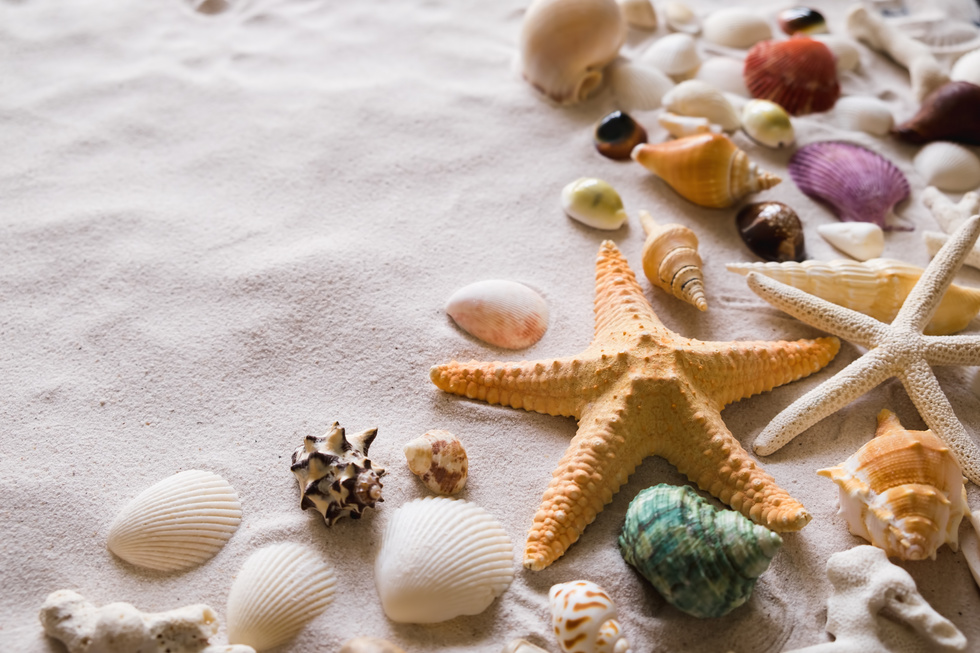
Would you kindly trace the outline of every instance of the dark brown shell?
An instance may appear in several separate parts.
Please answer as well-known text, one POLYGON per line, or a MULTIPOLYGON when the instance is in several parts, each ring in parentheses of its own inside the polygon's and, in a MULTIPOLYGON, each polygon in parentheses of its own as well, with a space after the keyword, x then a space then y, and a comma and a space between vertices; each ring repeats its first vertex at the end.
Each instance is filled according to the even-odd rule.
POLYGON ((739 234, 750 250, 758 256, 768 261, 778 262, 793 261, 801 262, 808 257, 805 251, 803 228, 798 216, 794 210, 785 204, 774 201, 768 201, 746 205, 737 215, 736 222, 739 234))
POLYGON ((765 99, 777 103, 793 116, 825 111, 832 108, 841 94, 837 78, 836 59, 827 46, 820 42, 806 37, 795 37, 784 41, 763 41, 755 45, 746 56, 743 76, 747 87, 754 98, 765 99))
POLYGON ((808 34, 826 33, 828 30, 824 16, 817 10, 806 7, 794 7, 781 11, 778 15, 778 22, 781 29, 785 34, 792 35, 801 33, 808 34))
POLYGON ((647 142, 647 131, 640 125, 627 113, 620 111, 614 111, 604 117, 597 123, 594 134, 595 147, 599 153, 608 158, 615 160, 629 160, 631 152, 636 145, 647 142))
POLYGON ((901 140, 913 144, 922 144, 934 141, 950 141, 973 145, 980 145, 980 86, 964 81, 946 83, 926 97, 916 116, 892 129, 892 133, 901 140))

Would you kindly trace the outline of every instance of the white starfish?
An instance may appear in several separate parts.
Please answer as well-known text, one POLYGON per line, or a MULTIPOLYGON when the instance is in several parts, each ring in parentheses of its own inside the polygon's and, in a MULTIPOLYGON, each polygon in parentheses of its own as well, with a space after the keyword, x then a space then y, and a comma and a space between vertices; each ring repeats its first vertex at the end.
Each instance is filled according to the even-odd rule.
POLYGON ((923 336, 922 332, 980 232, 979 215, 966 220, 927 267, 891 324, 885 324, 853 310, 841 307, 756 273, 747 276, 749 288, 772 305, 811 325, 868 348, 867 352, 830 379, 801 397, 775 417, 755 441, 754 449, 758 455, 770 455, 805 430, 891 377, 899 377, 928 427, 950 447, 967 478, 980 485, 980 450, 961 425, 933 373, 930 365, 980 365, 980 336, 923 336))
MULTIPOLYGON (((980 213, 980 196, 975 192, 969 192, 963 195, 959 203, 955 204, 948 199, 946 195, 934 187, 929 186, 922 194, 922 201, 930 210, 946 234, 930 231, 923 232, 923 238, 930 255, 935 255, 950 237, 946 235, 953 232, 970 216, 980 213)), ((964 264, 980 269, 980 245, 975 245, 965 259, 964 264)))

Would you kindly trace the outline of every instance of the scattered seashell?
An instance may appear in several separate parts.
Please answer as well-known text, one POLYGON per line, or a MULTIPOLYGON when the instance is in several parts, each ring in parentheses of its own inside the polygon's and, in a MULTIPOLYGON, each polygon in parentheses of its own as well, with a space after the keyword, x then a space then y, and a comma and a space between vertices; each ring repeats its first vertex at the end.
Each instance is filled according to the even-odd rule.
POLYGON ((897 126, 893 131, 896 137, 908 143, 919 144, 943 140, 980 146, 980 86, 962 81, 949 83, 939 88, 925 99, 917 114, 909 120, 897 126))
POLYGON ((837 79, 837 68, 836 59, 827 46, 821 42, 805 37, 796 37, 785 41, 763 41, 755 45, 748 53, 745 61, 744 74, 745 83, 753 97, 773 101, 781 106, 792 115, 797 116, 832 109, 840 94, 840 89, 837 79))
MULTIPOLYGON (((632 149, 638 144, 647 142, 647 131, 629 115, 621 111, 615 111, 602 118, 597 125, 594 132, 594 141, 597 151, 605 157, 615 160, 629 160, 632 149)), ((596 226, 587 222, 591 226, 596 226)))
POLYGON ((631 653, 630 645, 621 631, 615 604, 601 587, 590 581, 580 580, 553 585, 549 592, 553 626, 561 649, 565 653, 631 653))
POLYGON ((701 134, 663 143, 638 145, 632 152, 633 159, 661 178, 679 194, 693 203, 710 208, 725 208, 733 205, 745 195, 767 189, 779 183, 780 179, 774 175, 757 169, 756 164, 750 162, 747 155, 725 136, 718 134, 701 134))
POLYGON ((406 653, 402 648, 383 639, 372 637, 357 637, 346 642, 337 653, 406 653))
POLYGON ((430 430, 421 436, 407 443, 404 448, 409 468, 433 492, 446 495, 456 494, 463 489, 467 481, 468 461, 466 452, 462 444, 456 436, 446 430, 430 430))
POLYGON ((531 346, 541 339, 547 329, 549 314, 547 303, 537 292, 520 283, 504 280, 485 280, 468 285, 456 291, 448 300, 445 310, 459 327, 471 335, 489 344, 507 349, 521 349, 531 346))
POLYGON ((925 180, 927 184, 949 192, 961 192, 975 189, 980 186, 980 159, 968 149, 955 143, 936 141, 928 144, 917 153, 913 162, 915 169, 925 180))
POLYGON ((624 17, 629 25, 636 28, 648 30, 655 30, 658 25, 657 15, 653 6, 650 0, 618 0, 621 9, 624 17))
POLYGON ((738 112, 722 92, 706 83, 698 80, 688 80, 680 83, 663 96, 662 101, 664 108, 674 114, 707 118, 711 123, 720 125, 725 131, 733 131, 738 129, 740 125, 740 120, 738 112))
POLYGON ((615 58, 626 37, 627 26, 616 0, 533 0, 525 14, 520 37, 520 49, 524 78, 542 93, 560 104, 573 104, 586 99, 599 89, 602 79, 602 69, 615 58))
POLYGON ((839 466, 816 471, 820 475, 829 478, 839 486, 840 513, 846 519, 850 532, 885 550, 886 554, 904 560, 936 559, 936 550, 947 542, 955 552, 959 525, 968 510, 962 471, 948 448, 931 430, 907 431, 892 412, 885 409, 879 413, 875 437, 839 466))
POLYGON ((216 554, 236 531, 241 521, 242 510, 237 494, 226 480, 210 471, 188 470, 166 478, 140 493, 118 515, 110 527, 107 544, 110 551, 130 563, 140 567, 164 571, 174 571, 189 568, 202 563, 216 554))
POLYGON ((619 106, 626 111, 640 110, 641 111, 657 109, 661 106, 662 97, 674 86, 674 82, 664 73, 656 68, 635 63, 619 58, 606 68, 605 75, 619 106))
POLYGON ((339 518, 349 515, 353 519, 359 519, 367 507, 375 508, 377 502, 383 502, 381 496, 382 484, 379 478, 385 474, 385 469, 373 465, 371 460, 367 458, 369 448, 377 434, 377 429, 370 429, 348 440, 338 422, 334 422, 329 432, 322 437, 306 436, 303 444, 294 451, 291 458, 291 470, 297 478, 301 495, 301 506, 303 510, 313 508, 322 514, 327 525, 332 527, 339 518))
POLYGON ((683 225, 675 224, 660 225, 656 223, 648 212, 640 210, 640 220, 647 235, 642 256, 644 273, 650 282, 667 292, 703 311, 707 308, 703 284, 702 261, 698 253, 698 240, 693 231, 683 225))
POLYGON ((796 212, 790 207, 780 202, 769 201, 746 205, 736 216, 737 231, 748 248, 758 256, 768 261, 782 262, 787 261, 803 261, 806 257, 803 227, 796 212))
POLYGON ((752 99, 743 106, 741 116, 741 125, 744 131, 756 142, 769 148, 780 148, 790 146, 795 143, 795 134, 791 120, 787 112, 779 105, 768 100, 752 99))
POLYGON ((777 18, 781 30, 788 35, 803 34, 809 35, 828 32, 825 17, 817 10, 806 7, 793 7, 779 12, 777 18))
POLYGON ((513 578, 514 557, 512 543, 500 523, 475 503, 443 497, 427 497, 405 503, 393 513, 385 527, 375 565, 375 583, 386 615, 394 621, 402 623, 438 623, 463 615, 480 614, 509 586, 513 578))
POLYGON ((838 124, 843 128, 854 131, 862 131, 879 136, 887 135, 894 125, 894 117, 887 103, 877 98, 865 96, 848 96, 839 99, 834 108, 833 114, 838 124))
POLYGON ((865 261, 882 256, 884 246, 884 234, 882 228, 875 224, 866 222, 842 222, 822 225, 817 227, 818 233, 833 246, 848 255, 860 261, 865 261))
POLYGON ((980 47, 978 49, 968 53, 959 58, 953 66, 950 75, 951 81, 962 81, 974 84, 980 86, 980 47))
POLYGON ((936 55, 959 55, 980 47, 980 30, 974 25, 964 21, 950 19, 940 11, 929 14, 925 13, 898 18, 891 21, 894 25, 917 41, 926 45, 931 52, 936 55))
MULTIPOLYGON (((890 259, 873 259, 861 262, 840 259, 831 261, 808 260, 803 262, 763 263, 730 263, 725 266, 729 271, 744 275, 756 272, 836 304, 858 311, 887 324, 892 322, 913 287, 923 272, 921 268, 890 259)), ((949 335, 964 329, 980 310, 980 289, 951 284, 924 331, 925 335, 949 335)))
POLYGON ((772 32, 768 23, 763 16, 756 12, 742 7, 729 7, 716 10, 709 14, 703 22, 703 38, 707 41, 727 47, 742 49, 746 49, 761 41, 772 38, 772 32))
POLYGON ((664 15, 664 19, 669 29, 675 32, 679 32, 689 34, 693 36, 699 34, 701 30, 701 22, 697 16, 684 2, 676 1, 669 1, 662 4, 662 11, 664 15))
POLYGON ((503 649, 502 653, 548 653, 546 650, 531 643, 523 639, 515 639, 508 643, 503 649))
POLYGON ((683 116, 667 112, 659 114, 658 119, 659 124, 670 133, 672 137, 679 138, 698 134, 713 133, 720 133, 724 130, 718 125, 711 124, 707 118, 694 116, 683 116))
POLYGON ((708 59, 702 63, 695 75, 695 79, 702 81, 724 92, 744 97, 751 97, 743 78, 744 62, 733 58, 717 56, 708 59))
POLYGON ((908 181, 899 169, 877 153, 855 144, 835 141, 825 141, 810 144, 797 150, 789 161, 788 168, 791 176, 802 192, 829 205, 841 221, 865 221, 877 224, 887 231, 912 229, 888 225, 894 206, 908 197, 910 191, 908 181))
POLYGON ((620 228, 627 218, 620 195, 605 181, 593 178, 581 178, 570 183, 563 188, 561 198, 562 206, 567 215, 593 228, 604 230, 614 230, 620 228))
POLYGON ((661 484, 641 491, 630 504, 618 543, 624 559, 644 576, 668 602, 687 614, 700 618, 719 617, 748 601, 759 576, 768 569, 771 560, 782 544, 780 536, 763 526, 757 525, 739 513, 729 510, 717 510, 688 486, 672 486, 661 484))
POLYGON ((860 63, 860 52, 855 42, 847 38, 832 34, 817 34, 812 36, 813 40, 817 40, 825 44, 834 55, 836 59, 836 65, 838 73, 846 72, 856 69, 860 63))
POLYGON ((281 645, 292 639, 311 621, 323 612, 332 601, 336 582, 333 569, 311 550, 298 544, 288 542, 268 546, 258 550, 247 559, 235 579, 228 596, 226 614, 229 643, 244 644, 261 651, 281 645))
POLYGON ((661 70, 675 80, 687 79, 695 73, 701 62, 694 39, 687 33, 675 33, 663 37, 654 42, 650 48, 642 55, 642 60, 661 70))

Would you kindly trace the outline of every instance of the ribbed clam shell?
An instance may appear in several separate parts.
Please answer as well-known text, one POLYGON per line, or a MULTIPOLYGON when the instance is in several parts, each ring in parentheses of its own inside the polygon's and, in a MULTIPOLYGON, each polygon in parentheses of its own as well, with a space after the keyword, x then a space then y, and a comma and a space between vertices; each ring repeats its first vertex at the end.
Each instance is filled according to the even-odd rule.
POLYGON ((973 145, 980 145, 980 86, 964 81, 953 81, 941 86, 927 96, 923 101, 918 112, 910 119, 896 126, 893 132, 898 139, 913 144, 922 144, 934 141, 950 141, 973 145))
POLYGON ((791 119, 785 110, 779 105, 768 100, 752 99, 742 107, 741 118, 741 125, 744 131, 755 141, 762 145, 772 148, 779 148, 791 146, 795 141, 795 134, 791 119))
POLYGON ((768 567, 771 560, 782 544, 780 536, 766 528, 755 524, 739 513, 729 510, 717 510, 692 489, 661 484, 641 491, 630 504, 619 540, 620 550, 625 560, 639 571, 672 605, 689 614, 702 618, 723 616, 749 599, 757 579, 768 567))
POLYGON ((675 79, 684 78, 694 73, 700 64, 701 60, 696 48, 695 40, 688 34, 682 33, 675 33, 663 37, 654 42, 641 57, 644 62, 657 68, 675 79))
POLYGON ((657 15, 651 0, 617 0, 620 6, 625 19, 630 26, 641 29, 650 30, 656 29, 658 24, 657 15))
POLYGON ((464 331, 489 344, 508 349, 519 349, 531 346, 543 336, 547 328, 549 315, 547 303, 537 292, 517 282, 504 280, 487 280, 471 284, 458 290, 450 297, 445 310, 464 331))
POLYGON ((766 19, 760 13, 741 7, 729 7, 714 11, 703 20, 703 39, 724 46, 733 48, 746 49, 761 41, 772 38, 772 31, 766 19))
POLYGON ((381 545, 375 563, 375 583, 384 611, 391 620, 403 623, 438 623, 463 615, 481 614, 510 584, 514 574, 513 546, 501 524, 482 508, 471 502, 440 497, 427 497, 405 503, 392 514, 384 529, 381 545))
POLYGON ((907 179, 897 167, 877 153, 855 144, 835 141, 812 143, 797 150, 789 162, 788 168, 791 176, 802 192, 829 205, 842 221, 864 221, 876 223, 886 230, 908 230, 886 224, 894 206, 909 196, 910 189, 907 179))
POLYGON ((672 31, 695 35, 699 34, 701 30, 701 22, 699 18, 687 4, 683 2, 671 0, 662 4, 662 12, 664 16, 664 20, 668 27, 672 31))
POLYGON ((189 568, 207 560, 216 554, 234 533, 240 524, 242 512, 237 493, 223 478, 209 471, 188 470, 166 478, 140 493, 119 513, 110 528, 107 545, 113 553, 130 563, 141 567, 164 571, 172 571, 189 568))
POLYGON ((817 229, 818 233, 833 246, 848 255, 860 261, 865 261, 882 256, 884 246, 884 236, 883 231, 877 224, 862 222, 843 222, 834 224, 819 225, 817 229))
POLYGON ((887 135, 894 125, 894 117, 888 104, 877 98, 865 96, 848 96, 839 99, 833 110, 833 115, 839 125, 846 129, 854 131, 861 131, 879 136, 887 135))
POLYGON ((853 40, 833 34, 817 34, 812 37, 813 39, 821 42, 829 48, 836 60, 836 66, 839 73, 856 69, 860 63, 860 52, 856 44, 853 40))
POLYGON ((753 46, 746 57, 744 71, 745 84, 753 97, 773 101, 795 116, 831 110, 840 94, 840 89, 837 79, 836 59, 827 46, 820 42, 806 37, 795 37, 784 41, 763 41, 753 46))
POLYGON ((957 60, 953 66, 950 75, 951 81, 963 81, 980 86, 980 48, 964 55, 957 60))
POLYGON ((647 66, 620 58, 608 66, 605 73, 609 85, 621 109, 625 111, 641 111, 658 109, 661 105, 663 96, 674 86, 674 82, 662 71, 652 66, 647 66))
POLYGON ((549 594, 552 622, 559 646, 564 653, 631 653, 630 645, 621 630, 615 605, 611 598, 599 585, 591 581, 579 580, 551 586, 549 594))
POLYGON ((730 57, 717 56, 710 58, 703 62, 695 75, 695 79, 703 81, 724 92, 744 97, 752 97, 745 84, 743 76, 744 62, 730 57))
POLYGON ((226 614, 229 643, 250 645, 260 652, 280 645, 295 637, 307 624, 324 611, 332 601, 336 582, 333 569, 317 554, 302 545, 287 542, 268 546, 257 551, 248 558, 237 575, 229 593, 226 614))
POLYGON ((692 79, 680 83, 663 96, 662 102, 665 109, 674 114, 707 118, 710 123, 720 125, 725 131, 733 131, 738 129, 740 125, 740 117, 738 112, 721 91, 702 81, 692 79))
POLYGON ((916 154, 913 164, 916 170, 923 178, 927 184, 948 192, 961 192, 975 189, 980 186, 980 159, 968 149, 958 144, 940 141, 927 144, 916 154))

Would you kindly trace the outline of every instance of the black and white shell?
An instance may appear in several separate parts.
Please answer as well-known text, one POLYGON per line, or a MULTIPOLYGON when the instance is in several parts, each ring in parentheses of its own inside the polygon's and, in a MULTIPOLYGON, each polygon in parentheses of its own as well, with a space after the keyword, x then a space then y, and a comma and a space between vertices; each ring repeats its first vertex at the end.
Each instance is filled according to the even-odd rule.
POLYGON ((367 455, 370 446, 377 434, 377 429, 370 429, 347 440, 344 429, 336 421, 328 433, 323 437, 307 436, 303 444, 292 455, 291 470, 297 477, 301 494, 301 505, 303 509, 314 508, 322 514, 328 526, 332 526, 339 518, 347 515, 358 520, 366 507, 374 508, 376 503, 382 501, 380 477, 386 472, 383 468, 373 466, 367 455))

